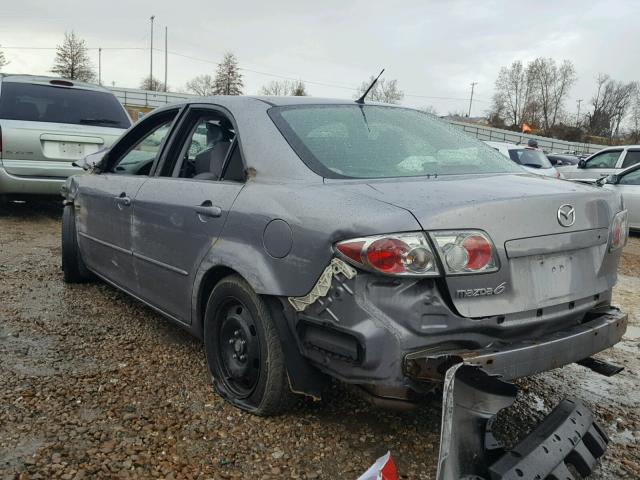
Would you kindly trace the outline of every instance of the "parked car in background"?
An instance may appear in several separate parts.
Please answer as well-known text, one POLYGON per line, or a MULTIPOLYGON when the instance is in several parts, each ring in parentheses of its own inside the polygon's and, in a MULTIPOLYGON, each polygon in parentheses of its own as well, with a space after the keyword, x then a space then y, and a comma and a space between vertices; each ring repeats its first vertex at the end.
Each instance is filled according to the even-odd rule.
POLYGON ((617 173, 640 162, 640 145, 632 145, 628 146, 619 146, 606 148, 571 166, 559 166, 558 168, 567 179, 587 180, 592 181, 617 173))
POLYGON ((537 148, 528 146, 502 142, 485 141, 485 143, 516 163, 529 172, 539 175, 557 178, 562 178, 559 172, 553 166, 541 150, 537 148))
POLYGON ((598 180, 596 183, 603 186, 608 189, 616 191, 622 195, 625 207, 629 212, 629 225, 631 230, 640 231, 640 163, 639 163, 620 172, 598 180))
POLYGON ((546 155, 549 160, 554 167, 570 166, 579 164, 580 159, 578 156, 571 154, 564 154, 552 153, 546 155))
POLYGON ((99 86, 57 78, 25 75, 0 75, 0 193, 3 197, 24 194, 43 194, 59 195, 61 187, 67 177, 83 170, 73 166, 73 162, 110 145, 132 124, 124 108, 112 93, 99 86))

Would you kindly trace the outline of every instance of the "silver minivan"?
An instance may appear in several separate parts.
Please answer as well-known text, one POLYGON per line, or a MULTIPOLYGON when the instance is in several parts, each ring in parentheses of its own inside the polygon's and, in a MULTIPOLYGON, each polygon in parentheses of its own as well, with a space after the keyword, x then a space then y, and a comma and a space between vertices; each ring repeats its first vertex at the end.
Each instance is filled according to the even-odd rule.
POLYGON ((66 177, 82 171, 72 163, 111 145, 132 123, 125 109, 111 92, 99 86, 57 78, 26 75, 0 75, 0 197, 24 194, 59 194, 66 177))

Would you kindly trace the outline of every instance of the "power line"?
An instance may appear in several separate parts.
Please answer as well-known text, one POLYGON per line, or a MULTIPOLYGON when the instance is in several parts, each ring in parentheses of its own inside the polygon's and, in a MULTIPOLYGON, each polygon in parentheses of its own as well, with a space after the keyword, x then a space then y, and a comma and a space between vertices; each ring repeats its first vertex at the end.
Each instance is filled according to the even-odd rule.
MULTIPOLYGON (((286 80, 301 81, 310 85, 313 85, 346 90, 354 92, 359 89, 351 86, 301 78, 269 72, 239 66, 239 70, 260 75, 286 80)), ((405 97, 432 100, 467 101, 468 99, 464 97, 435 96, 405 93, 405 97)), ((189 55, 174 51, 167 51, 166 53, 180 57, 217 66, 220 62, 195 56, 189 55)), ((149 51, 149 47, 87 47, 87 50, 114 50, 149 51)), ((58 47, 35 47, 13 46, 2 46, 1 49, 38 50, 56 50, 58 47)), ((483 103, 491 103, 486 100, 475 98, 475 101, 483 103)), ((152 50, 162 51, 159 47, 152 50)))

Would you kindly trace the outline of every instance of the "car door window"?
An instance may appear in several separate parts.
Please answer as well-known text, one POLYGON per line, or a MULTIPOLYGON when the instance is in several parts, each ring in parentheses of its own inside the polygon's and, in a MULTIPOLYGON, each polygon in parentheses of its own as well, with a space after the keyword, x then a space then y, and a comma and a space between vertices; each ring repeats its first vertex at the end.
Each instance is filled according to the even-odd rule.
POLYGON ((172 119, 169 119, 154 128, 140 139, 131 147, 127 153, 122 156, 114 163, 112 173, 135 175, 148 175, 164 141, 169 133, 171 127, 172 119))
POLYGON ((622 165, 622 169, 627 168, 639 163, 640 163, 640 150, 629 150, 626 154, 622 165))
POLYGON ((185 135, 180 133, 179 137, 185 139, 180 145, 176 145, 168 155, 174 159, 169 164, 170 168, 163 168, 162 176, 170 176, 198 180, 208 180, 213 181, 222 179, 224 169, 229 159, 235 157, 230 153, 235 151, 236 134, 232 124, 223 114, 216 112, 202 112, 194 111, 181 128, 185 135))
POLYGON ((590 159, 586 161, 585 167, 586 169, 603 168, 615 168, 621 153, 621 150, 617 151, 611 151, 600 153, 596 155, 590 159))
POLYGON ((635 169, 637 170, 632 171, 621 177, 618 183, 622 185, 640 185, 640 169, 635 169))

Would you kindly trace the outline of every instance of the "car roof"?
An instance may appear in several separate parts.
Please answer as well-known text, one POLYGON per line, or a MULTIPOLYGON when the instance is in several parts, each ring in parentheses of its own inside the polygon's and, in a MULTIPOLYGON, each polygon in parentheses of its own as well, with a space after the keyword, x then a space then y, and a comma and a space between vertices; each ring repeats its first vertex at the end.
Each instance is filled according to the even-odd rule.
MULTIPOLYGON (((19 74, 10 74, 0 73, 0 83, 8 82, 13 83, 20 83, 44 85, 51 85, 51 81, 60 81, 69 82, 73 85, 68 85, 67 88, 75 88, 87 90, 91 90, 109 93, 113 93, 101 86, 85 82, 74 80, 70 80, 60 77, 41 76, 37 75, 19 74)), ((66 85, 58 85, 64 87, 66 85)))
POLYGON ((509 149, 520 149, 525 148, 525 145, 519 145, 511 143, 506 142, 484 141, 487 145, 495 147, 506 147, 509 149))
MULTIPOLYGON (((195 97, 169 104, 173 107, 180 105, 203 104, 222 105, 226 106, 241 107, 250 103, 258 101, 273 106, 319 105, 358 105, 355 100, 349 99, 330 98, 306 96, 286 96, 234 95, 221 95, 217 96, 195 97)), ((412 109, 409 107, 405 107, 401 105, 389 104, 371 101, 364 104, 366 105, 385 106, 399 108, 412 109)))

